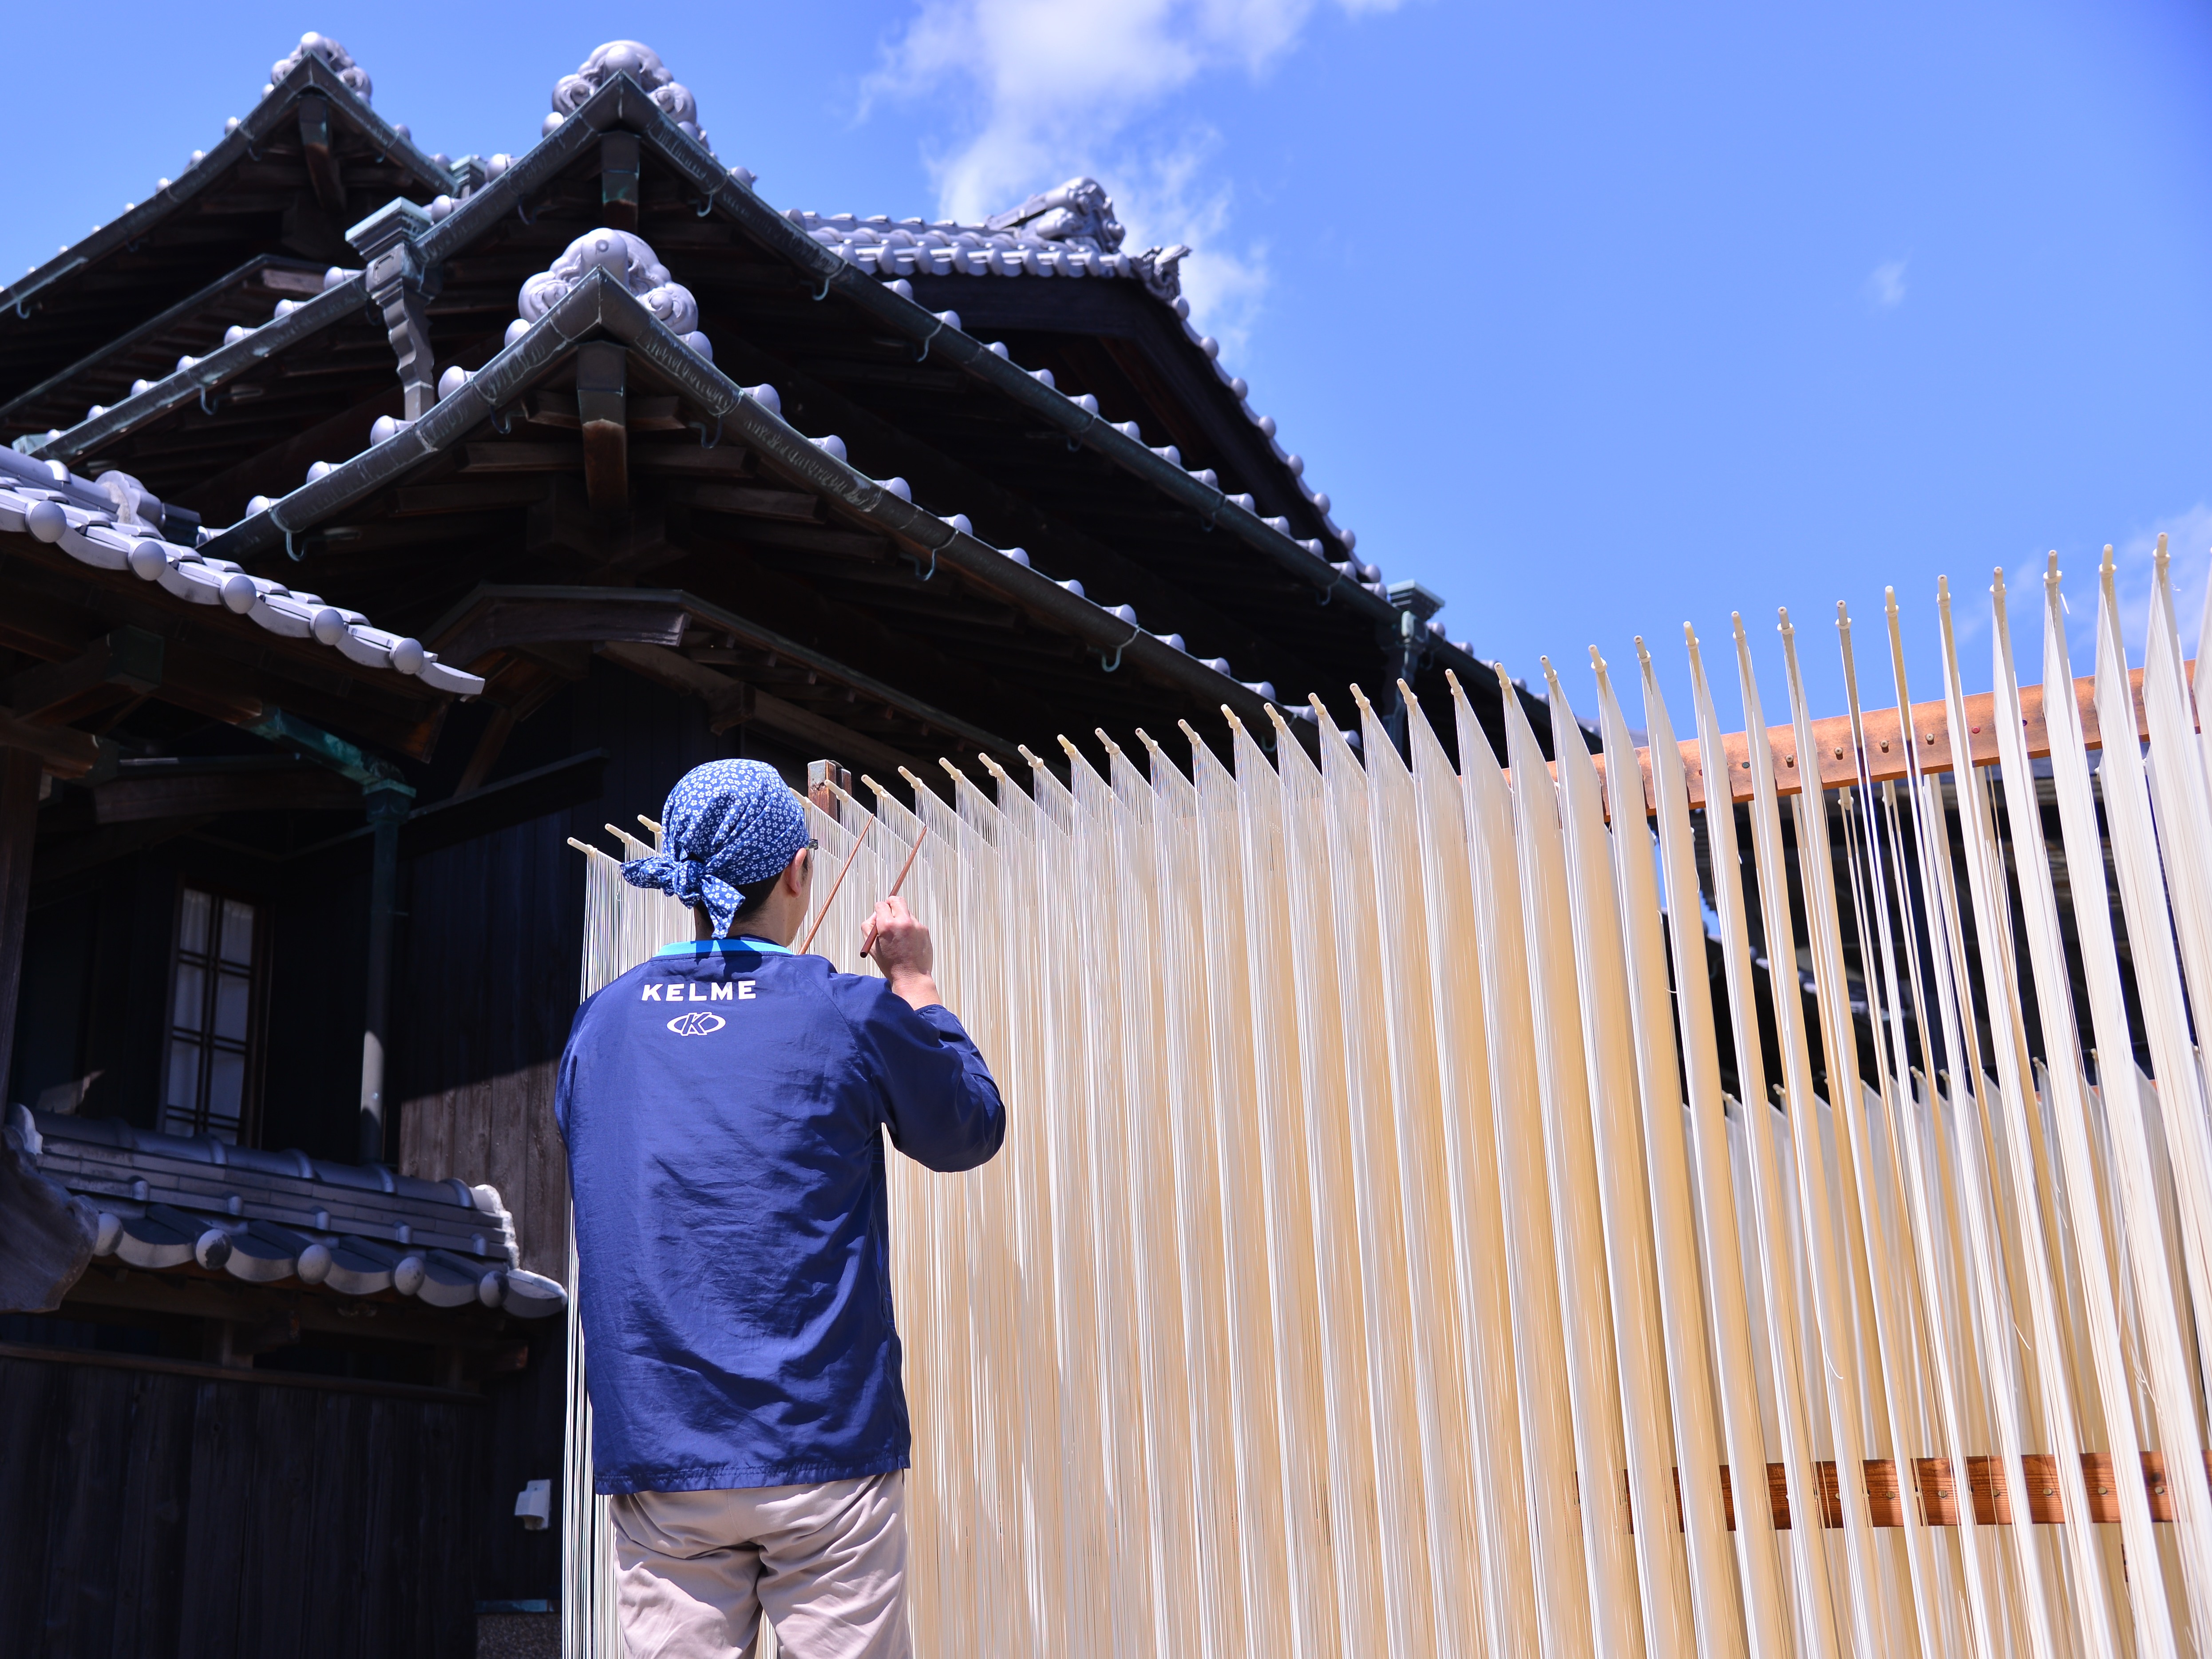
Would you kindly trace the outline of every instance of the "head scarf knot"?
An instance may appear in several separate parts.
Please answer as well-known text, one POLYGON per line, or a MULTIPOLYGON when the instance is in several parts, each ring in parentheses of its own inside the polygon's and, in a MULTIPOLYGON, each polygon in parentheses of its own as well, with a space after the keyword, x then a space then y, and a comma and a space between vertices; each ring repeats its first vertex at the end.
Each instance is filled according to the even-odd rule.
POLYGON ((700 766, 684 775, 668 798, 662 816, 661 852, 623 865, 623 876, 633 885, 666 891, 686 905, 706 905, 717 938, 725 934, 742 898, 738 887, 779 875, 809 840, 805 815, 798 799, 773 768, 757 761, 722 760, 700 766))

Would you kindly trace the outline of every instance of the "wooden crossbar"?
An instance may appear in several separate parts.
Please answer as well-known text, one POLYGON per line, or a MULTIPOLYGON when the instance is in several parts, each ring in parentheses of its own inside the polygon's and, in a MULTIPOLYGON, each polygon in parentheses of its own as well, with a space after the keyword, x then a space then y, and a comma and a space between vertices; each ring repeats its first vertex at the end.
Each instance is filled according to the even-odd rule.
MULTIPOLYGON (((1979 1525, 2007 1525, 2014 1521, 2010 1477, 2002 1459, 1990 1455, 1968 1457, 1968 1487, 1979 1525)), ((1948 1528, 1962 1524, 1958 1490, 1949 1459, 1913 1459, 1923 1525, 1948 1528)), ((2062 1524, 2065 1520, 2053 1454, 2025 1455, 2027 1517, 2034 1524, 2062 1524)), ((1869 1459, 1863 1463, 1871 1522, 1875 1528, 1899 1528, 1905 1524, 1896 1461, 1869 1459)), ((2092 1522, 2118 1523, 2121 1516, 2112 1459, 2104 1453, 2080 1453, 2092 1522)), ((2175 1509, 2163 1453, 2144 1452, 2141 1463, 2153 1521, 2172 1522, 2175 1509)), ((1787 1531, 1794 1522, 1785 1464, 1766 1465, 1767 1494, 1775 1528, 1787 1531)), ((1823 1527, 1839 1530, 1844 1523, 1834 1461, 1816 1463, 1823 1527)), ((1737 1521, 1730 1469, 1723 1465, 1719 1473, 1728 1529, 1735 1530, 1737 1521)), ((1682 1530, 1679 1470, 1675 1475, 1675 1525, 1682 1530)), ((2212 1480, 2212 1451, 2203 1455, 2208 1480, 2212 1480)), ((1620 1485, 1624 1509, 1628 1504, 1626 1472, 1620 1485)))
MULTIPOLYGON (((1894 708, 1863 712, 1863 718, 1872 781, 1901 781, 1910 775, 1906 748, 1917 743, 1922 772, 1949 772, 1955 766, 1948 708, 1941 698, 1912 705, 1909 738, 1894 708)), ((1813 721, 1821 788, 1851 787, 1858 781, 1848 714, 1813 721)), ((2000 756, 1993 721, 1995 696, 1984 692, 1964 699, 1972 764, 1981 767, 1997 763, 2000 756)), ((1805 786, 1794 726, 1785 723, 1766 728, 1778 795, 1802 793, 1805 786)), ((2027 752, 2032 759, 2049 755, 2050 744, 2043 714, 2045 690, 2040 685, 2020 688, 2027 752)), ((1753 799, 1747 733, 1735 732, 1723 740, 1730 764, 1730 795, 1738 803, 1753 799)), ((2103 746, 2094 705, 2094 676, 2083 676, 2073 684, 2085 744, 2093 750, 2103 746)), ((1693 737, 1679 743, 1692 808, 1705 805, 1706 784, 1698 744, 1693 737)), ((1638 750, 1646 816, 1657 811, 1649 748, 1638 750)), ((2148 737, 2142 693, 2142 669, 2130 675, 2139 738, 2148 737)), ((1606 772, 1603 756, 1592 756, 1601 779, 1606 772)), ((2184 667, 2193 681, 2194 662, 2184 667)), ((1613 793, 1607 783, 1608 814, 1613 793)))

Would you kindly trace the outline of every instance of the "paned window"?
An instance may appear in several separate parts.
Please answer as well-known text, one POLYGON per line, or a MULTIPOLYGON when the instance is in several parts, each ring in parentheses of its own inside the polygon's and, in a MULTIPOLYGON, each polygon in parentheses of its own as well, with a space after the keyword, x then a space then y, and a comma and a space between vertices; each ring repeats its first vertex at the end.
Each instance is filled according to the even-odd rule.
POLYGON ((258 969, 262 919, 255 904, 189 884, 181 890, 172 978, 162 1130, 179 1135, 208 1134, 237 1143, 250 1115, 258 1065, 258 969))

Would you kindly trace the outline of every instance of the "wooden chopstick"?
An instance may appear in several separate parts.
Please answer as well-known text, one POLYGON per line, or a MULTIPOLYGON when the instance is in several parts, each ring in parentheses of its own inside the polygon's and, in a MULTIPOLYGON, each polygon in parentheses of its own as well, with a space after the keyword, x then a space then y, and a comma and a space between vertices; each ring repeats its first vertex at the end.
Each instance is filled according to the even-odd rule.
MULTIPOLYGON (((924 823, 887 896, 896 896, 928 832, 924 823)), ((872 916, 868 931, 860 948, 860 955, 866 957, 873 949, 877 938, 877 930, 872 916)))
POLYGON ((826 917, 828 911, 876 820, 871 816, 859 836, 854 838, 854 843, 841 867, 830 891, 799 948, 799 954, 807 953, 816 935, 826 917))

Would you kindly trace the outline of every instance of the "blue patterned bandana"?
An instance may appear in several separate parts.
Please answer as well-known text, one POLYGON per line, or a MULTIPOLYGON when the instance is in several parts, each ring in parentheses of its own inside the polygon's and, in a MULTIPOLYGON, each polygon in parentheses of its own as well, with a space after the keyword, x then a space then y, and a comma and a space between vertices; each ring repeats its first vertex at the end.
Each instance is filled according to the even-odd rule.
POLYGON ((743 899, 737 887, 780 874, 808 841, 805 812, 775 769, 755 761, 723 760, 696 767, 681 779, 664 805, 661 853, 623 864, 623 877, 635 886, 663 890, 688 905, 706 904, 716 938, 724 934, 743 899))

